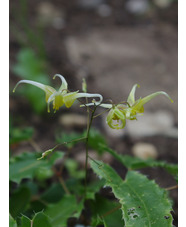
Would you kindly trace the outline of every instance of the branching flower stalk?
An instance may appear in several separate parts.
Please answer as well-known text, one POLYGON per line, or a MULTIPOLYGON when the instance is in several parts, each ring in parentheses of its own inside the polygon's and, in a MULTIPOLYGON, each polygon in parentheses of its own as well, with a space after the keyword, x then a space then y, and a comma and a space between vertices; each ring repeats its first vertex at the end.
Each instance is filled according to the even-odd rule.
MULTIPOLYGON (((144 111, 144 105, 152 99, 159 95, 163 95, 167 97, 172 103, 173 101, 166 92, 160 91, 151 94, 143 98, 135 99, 135 93, 136 89, 140 85, 135 84, 129 94, 127 101, 124 101, 118 104, 114 104, 111 100, 111 104, 102 103, 103 99, 102 95, 98 94, 93 94, 87 93, 87 88, 85 79, 83 82, 83 93, 79 93, 79 91, 71 92, 68 89, 68 84, 64 77, 60 74, 56 74, 53 78, 59 77, 62 83, 59 89, 57 90, 53 87, 29 80, 22 80, 17 83, 13 91, 14 92, 18 85, 22 83, 30 84, 35 86, 41 89, 45 92, 47 105, 48 107, 48 112, 50 112, 50 103, 54 104, 53 105, 54 112, 64 105, 69 109, 77 99, 81 103, 80 107, 86 107, 87 111, 87 128, 86 137, 81 138, 59 144, 58 144, 53 148, 46 151, 42 153, 42 157, 37 160, 39 160, 44 158, 50 154, 59 146, 73 142, 83 140, 85 140, 86 151, 85 156, 85 198, 86 200, 87 189, 88 163, 89 153, 88 155, 90 130, 92 125, 93 119, 108 111, 109 111, 107 117, 106 121, 109 127, 116 130, 124 128, 126 124, 126 120, 137 120, 137 116, 143 115, 144 111), (95 112, 98 106, 107 109, 99 114, 95 115, 95 112), (85 98, 87 104, 84 104, 79 98, 85 98), (88 98, 93 98, 92 102, 88 104, 88 98), (95 98, 99 98, 99 101, 96 101, 95 98)), ((68 195, 69 192, 65 185, 62 179, 61 183, 68 195)))

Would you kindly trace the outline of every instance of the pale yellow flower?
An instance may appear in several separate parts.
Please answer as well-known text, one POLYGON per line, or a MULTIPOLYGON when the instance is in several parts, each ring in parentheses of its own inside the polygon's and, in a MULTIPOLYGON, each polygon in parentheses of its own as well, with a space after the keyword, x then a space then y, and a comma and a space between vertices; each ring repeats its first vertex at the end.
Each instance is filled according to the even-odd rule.
POLYGON ((68 85, 65 79, 62 75, 58 74, 56 74, 53 78, 54 80, 57 76, 58 77, 61 79, 62 83, 58 91, 52 87, 41 83, 29 80, 22 80, 17 83, 13 91, 14 92, 18 85, 22 83, 25 83, 33 85, 41 89, 45 92, 46 96, 46 101, 48 105, 48 112, 50 112, 49 104, 52 102, 53 102, 53 108, 55 111, 65 104, 65 105, 67 108, 71 107, 76 99, 84 97, 90 98, 92 97, 96 98, 97 97, 100 99, 99 102, 95 102, 95 105, 101 104, 103 97, 99 94, 79 93, 79 91, 71 92, 68 91, 68 85))
MULTIPOLYGON (((128 97, 127 101, 122 104, 112 105, 114 104, 100 104, 101 107, 110 109, 108 114, 107 117, 107 123, 109 126, 110 127, 114 129, 121 129, 125 127, 126 119, 133 120, 137 119, 137 116, 142 115, 143 115, 144 109, 144 107, 143 106, 152 99, 159 95, 164 95, 169 98, 169 99, 172 103, 173 101, 170 97, 166 92, 160 91, 154 93, 143 98, 139 98, 139 99, 135 101, 135 92, 137 87, 139 87, 139 85, 137 84, 135 84, 132 89, 128 97)), ((92 106, 92 103, 90 103, 88 105, 92 106)))

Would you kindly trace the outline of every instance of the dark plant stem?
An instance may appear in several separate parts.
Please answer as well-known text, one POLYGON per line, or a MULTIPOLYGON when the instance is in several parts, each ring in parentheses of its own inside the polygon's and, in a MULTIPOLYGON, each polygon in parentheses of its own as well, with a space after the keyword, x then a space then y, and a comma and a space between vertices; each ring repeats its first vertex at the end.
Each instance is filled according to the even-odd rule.
POLYGON ((87 130, 86 137, 86 141, 85 143, 86 147, 86 151, 85 166, 85 199, 86 197, 87 188, 87 184, 88 168, 88 151, 89 145, 88 147, 89 136, 90 130, 94 116, 94 114, 96 110, 96 107, 98 106, 94 106, 94 108, 91 114, 91 118, 89 115, 89 110, 87 110, 88 114, 87 130))

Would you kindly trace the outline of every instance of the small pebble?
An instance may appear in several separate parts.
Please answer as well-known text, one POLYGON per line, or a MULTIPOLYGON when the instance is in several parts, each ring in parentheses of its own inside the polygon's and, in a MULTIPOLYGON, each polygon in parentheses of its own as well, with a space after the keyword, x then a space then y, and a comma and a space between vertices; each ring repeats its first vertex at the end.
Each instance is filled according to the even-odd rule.
POLYGON ((77 114, 73 114, 67 113, 69 114, 65 114, 60 117, 59 121, 61 125, 68 127, 86 127, 87 123, 87 119, 86 116, 81 115, 77 114))
POLYGON ((136 143, 132 148, 132 152, 134 155, 135 156, 144 160, 146 160, 150 158, 152 159, 156 159, 158 155, 158 154, 157 150, 155 146, 149 143, 145 143, 139 142, 141 143, 136 143))

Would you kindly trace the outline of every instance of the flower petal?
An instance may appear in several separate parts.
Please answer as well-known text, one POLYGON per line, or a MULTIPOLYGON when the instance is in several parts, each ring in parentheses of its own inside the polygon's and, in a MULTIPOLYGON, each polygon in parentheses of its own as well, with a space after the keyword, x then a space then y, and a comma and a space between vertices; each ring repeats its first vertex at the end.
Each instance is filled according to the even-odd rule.
POLYGON ((63 96, 60 92, 56 92, 54 93, 49 97, 47 102, 48 106, 48 112, 50 112, 50 107, 49 109, 50 102, 54 101, 53 102, 53 109, 58 110, 59 110, 59 109, 64 103, 63 96))
POLYGON ((115 108, 110 110, 107 116, 107 123, 109 126, 110 127, 113 129, 120 129, 124 128, 126 123, 125 116, 117 107, 115 108), (117 122, 115 125, 114 122, 117 121, 117 122))
POLYGON ((68 89, 68 85, 65 79, 62 75, 58 74, 55 74, 53 78, 54 80, 56 77, 56 76, 60 78, 62 82, 61 86, 58 91, 61 92, 64 90, 67 90, 68 89))
POLYGON ((102 103, 104 104, 100 104, 100 108, 101 107, 109 109, 113 107, 113 105, 111 104, 106 104, 102 103))
POLYGON ((132 89, 128 97, 127 101, 131 107, 135 102, 135 93, 137 86, 139 89, 140 85, 136 84, 135 84, 132 89))
POLYGON ((122 120, 125 119, 125 116, 123 112, 116 107, 114 110, 114 113, 117 117, 118 118, 122 120))
POLYGON ((141 99, 137 100, 133 107, 131 108, 138 113, 142 113, 144 112, 143 105, 150 101, 152 99, 159 95, 164 95, 169 98, 169 99, 173 104, 173 101, 167 93, 162 91, 157 91, 159 92, 156 92, 141 99))
POLYGON ((65 104, 67 108, 70 108, 73 104, 76 99, 77 99, 77 95, 78 91, 74 92, 71 92, 64 95, 63 98, 65 104))
POLYGON ((18 82, 13 90, 14 93, 19 84, 24 83, 30 84, 35 86, 43 90, 44 92, 45 90, 46 96, 46 102, 47 102, 49 97, 55 92, 57 91, 52 87, 47 85, 45 85, 41 83, 29 80, 22 80, 18 82))
MULTIPOLYGON (((77 98, 83 98, 81 97, 89 98, 93 97, 96 98, 97 97, 101 100, 97 101, 90 103, 86 104, 86 105, 87 106, 100 105, 103 99, 102 95, 98 94, 83 93, 78 93, 77 96, 77 98)), ((81 107, 85 106, 85 105, 81 105, 79 106, 81 107)))
POLYGON ((114 115, 114 111, 115 110, 111 109, 108 114, 107 117, 107 124, 109 124, 112 120, 114 115))

